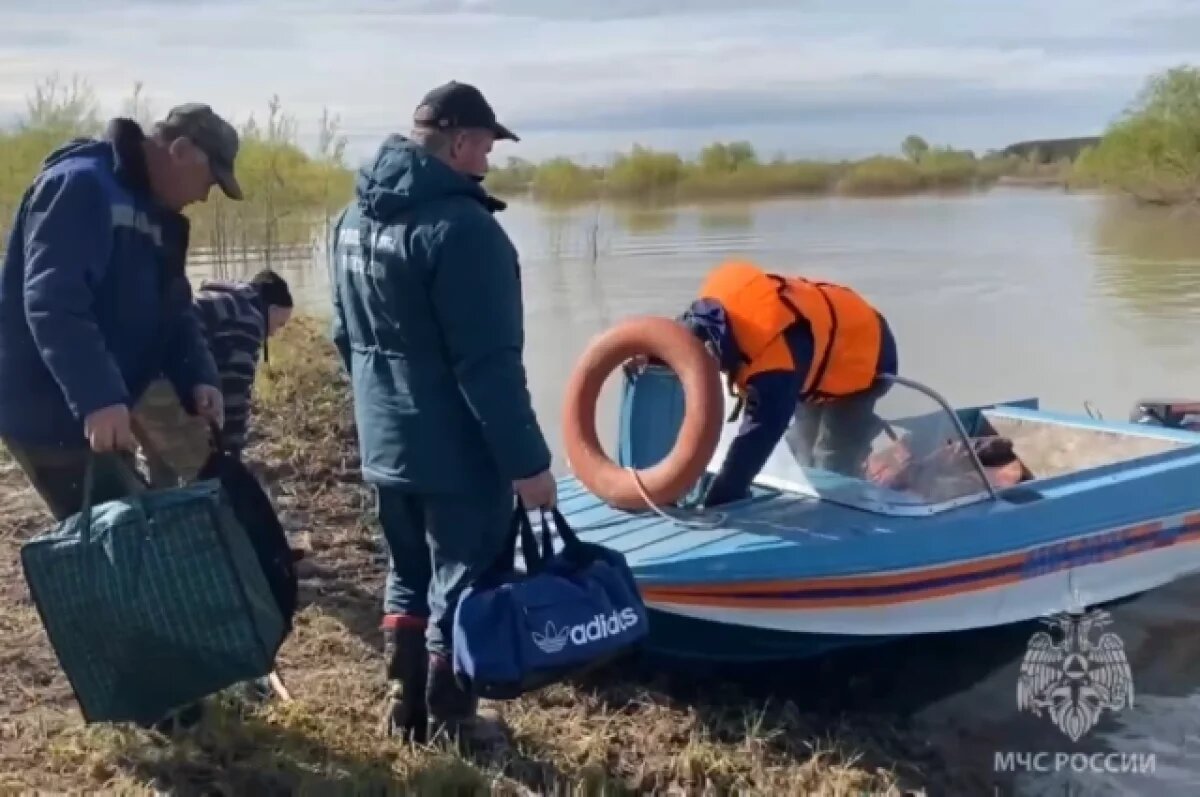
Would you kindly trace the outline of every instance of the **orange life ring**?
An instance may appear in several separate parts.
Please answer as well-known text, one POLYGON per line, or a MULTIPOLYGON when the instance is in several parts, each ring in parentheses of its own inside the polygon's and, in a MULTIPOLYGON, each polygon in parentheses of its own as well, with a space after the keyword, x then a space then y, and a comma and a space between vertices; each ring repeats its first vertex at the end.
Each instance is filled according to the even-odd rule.
POLYGON ((655 505, 671 504, 688 492, 703 473, 719 441, 724 412, 724 402, 718 366, 698 339, 683 324, 665 317, 644 316, 627 319, 592 339, 568 380, 562 420, 562 434, 568 462, 578 479, 594 494, 616 508, 630 510, 647 507, 637 480, 655 505), (650 468, 633 473, 609 459, 598 439, 595 421, 598 396, 607 377, 624 362, 639 355, 649 355, 665 362, 681 380, 685 396, 685 413, 677 440, 667 456, 650 468))

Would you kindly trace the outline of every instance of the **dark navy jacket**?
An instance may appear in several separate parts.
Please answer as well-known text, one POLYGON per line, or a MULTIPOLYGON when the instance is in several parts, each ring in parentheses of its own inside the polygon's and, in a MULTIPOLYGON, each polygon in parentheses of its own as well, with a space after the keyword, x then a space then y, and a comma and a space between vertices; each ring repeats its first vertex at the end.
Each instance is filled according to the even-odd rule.
POLYGON ((357 176, 356 197, 334 227, 330 263, 333 298, 333 336, 351 379, 364 480, 424 492, 470 492, 529 477, 549 468, 551 457, 532 407, 523 361, 524 323, 517 251, 492 214, 505 205, 486 194, 479 183, 458 173, 402 136, 391 136, 357 176))
MULTIPOLYGON (((712 481, 705 500, 706 505, 716 505, 741 498, 785 433, 795 411, 808 367, 814 356, 814 341, 809 325, 800 319, 783 333, 797 368, 791 371, 778 370, 761 372, 747 380, 747 400, 738 434, 729 449, 721 468, 712 481)), ((717 356, 722 372, 731 374, 743 358, 734 339, 723 307, 713 299, 697 299, 679 318, 717 356)), ((883 326, 882 341, 877 373, 897 374, 898 356, 894 336, 885 319, 879 316, 883 326)))
POLYGON ((0 435, 27 445, 86 446, 82 421, 90 412, 113 404, 134 405, 150 381, 165 373, 189 410, 194 409, 192 390, 198 384, 218 385, 213 358, 204 344, 191 303, 191 289, 184 272, 189 231, 187 217, 159 205, 151 194, 142 150, 143 132, 130 120, 113 120, 106 140, 73 140, 49 155, 19 206, 9 238, 0 283, 0 435))

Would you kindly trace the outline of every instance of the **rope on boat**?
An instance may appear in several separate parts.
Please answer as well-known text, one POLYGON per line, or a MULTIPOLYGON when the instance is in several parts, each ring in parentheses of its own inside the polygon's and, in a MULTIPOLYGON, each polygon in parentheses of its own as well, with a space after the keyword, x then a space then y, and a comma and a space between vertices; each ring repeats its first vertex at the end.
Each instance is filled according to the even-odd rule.
POLYGON ((700 522, 685 520, 667 513, 655 503, 649 495, 636 469, 629 467, 624 468, 632 475, 635 485, 642 499, 651 510, 665 519, 686 528, 699 529, 711 529, 720 527, 726 521, 726 513, 716 513, 709 522, 700 522))
MULTIPOLYGON (((722 527, 728 518, 728 513, 722 512, 712 514, 710 522, 702 522, 690 521, 668 514, 657 505, 650 497, 639 477, 637 471, 632 468, 625 467, 632 474, 637 488, 643 500, 651 510, 670 522, 688 529, 701 530, 710 530, 722 527)), ((835 535, 826 534, 803 528, 789 526, 755 517, 744 521, 744 525, 772 528, 788 534, 802 533, 823 539, 836 540, 840 538, 835 535)))
POLYGON ((1095 420, 1103 420, 1103 417, 1099 410, 1095 409, 1095 405, 1089 400, 1084 400, 1083 405, 1085 410, 1089 416, 1091 418, 1095 420))
MULTIPOLYGON (((712 514, 710 522, 702 522, 690 521, 668 514, 657 505, 649 496, 636 470, 629 467, 625 467, 633 476, 635 484, 642 499, 651 510, 673 524, 689 529, 698 530, 710 530, 722 527, 728 517, 728 513, 722 512, 712 514)), ((817 532, 810 529, 789 526, 758 518, 744 520, 745 525, 772 528, 788 534, 802 533, 814 537, 831 540, 839 540, 838 536, 817 532)))

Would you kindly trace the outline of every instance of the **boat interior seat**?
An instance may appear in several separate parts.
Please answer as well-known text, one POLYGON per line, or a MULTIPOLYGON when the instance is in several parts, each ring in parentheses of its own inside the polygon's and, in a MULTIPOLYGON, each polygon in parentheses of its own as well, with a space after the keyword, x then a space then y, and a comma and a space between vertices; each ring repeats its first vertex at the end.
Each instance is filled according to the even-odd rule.
POLYGON ((977 435, 995 434, 1011 440, 1015 454, 1035 480, 1049 478, 1160 453, 1185 446, 1183 442, 1166 439, 1144 437, 1113 430, 1100 429, 1057 423, 1052 420, 1026 417, 1018 413, 1010 414, 1001 409, 982 410, 977 435))

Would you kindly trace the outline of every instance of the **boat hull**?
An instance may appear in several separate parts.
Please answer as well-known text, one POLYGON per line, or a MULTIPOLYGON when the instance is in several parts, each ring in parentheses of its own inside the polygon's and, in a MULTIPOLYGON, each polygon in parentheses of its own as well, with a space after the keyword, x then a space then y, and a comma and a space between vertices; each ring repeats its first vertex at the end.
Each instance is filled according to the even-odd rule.
POLYGON ((947 565, 898 571, 887 570, 848 577, 783 581, 743 582, 734 587, 721 583, 664 586, 642 583, 643 596, 653 608, 704 622, 742 626, 776 632, 854 636, 887 636, 986 628, 1098 605, 1162 586, 1200 571, 1200 515, 1189 514, 1098 532, 1024 550, 947 565))
POLYGON ((873 636, 786 631, 711 620, 648 607, 650 634, 643 646, 644 652, 651 656, 671 660, 722 663, 749 663, 769 661, 806 659, 850 648, 881 644, 903 638, 897 635, 873 636))

